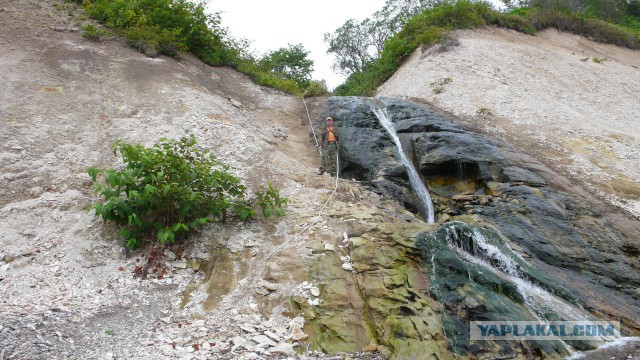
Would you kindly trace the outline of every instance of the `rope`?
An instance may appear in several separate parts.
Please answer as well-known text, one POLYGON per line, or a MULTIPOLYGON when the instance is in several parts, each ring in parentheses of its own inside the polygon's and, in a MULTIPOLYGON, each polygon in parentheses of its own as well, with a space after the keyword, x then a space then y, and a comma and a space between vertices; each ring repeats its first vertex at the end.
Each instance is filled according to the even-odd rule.
MULTIPOLYGON (((310 224, 309 224, 296 234, 292 236, 280 245, 274 249, 267 255, 265 259, 268 260, 275 254, 284 249, 292 240, 297 238, 303 233, 313 226, 321 222, 321 220, 319 220, 310 224)), ((317 213, 316 215, 319 216, 336 193, 338 187, 339 179, 339 147, 336 153, 336 178, 335 187, 333 191, 327 200, 322 207, 317 213)), ((304 98, 302 98, 306 110, 307 108, 307 113, 314 137, 316 144, 318 144, 314 129, 311 121, 308 109, 304 100, 304 98)), ((323 154, 320 150, 318 145, 318 149, 321 155, 323 154)))
POLYGON ((301 97, 302 100, 307 113, 308 118, 312 131, 316 145, 317 148, 320 154, 321 156, 322 154, 320 148, 312 122, 310 116, 308 108, 304 99, 304 97, 301 97))
POLYGON ((339 175, 339 148, 336 154, 336 180, 335 187, 332 193, 320 210, 318 211, 317 215, 320 215, 321 213, 329 202, 333 197, 336 192, 338 187, 339 175))

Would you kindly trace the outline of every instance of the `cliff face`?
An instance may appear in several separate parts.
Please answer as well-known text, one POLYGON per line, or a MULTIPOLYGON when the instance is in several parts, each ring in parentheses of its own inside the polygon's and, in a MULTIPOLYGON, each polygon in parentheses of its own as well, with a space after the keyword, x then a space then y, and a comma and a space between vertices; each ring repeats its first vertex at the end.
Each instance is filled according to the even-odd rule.
MULTIPOLYGON (((313 174, 320 160, 310 135, 305 107, 300 99, 258 86, 229 68, 210 68, 187 54, 178 59, 145 57, 116 40, 97 43, 81 38, 76 22, 81 21, 73 4, 10 1, 0 5, 0 65, 3 83, 0 94, 0 294, 0 354, 22 358, 248 358, 291 355, 307 347, 333 354, 342 351, 357 353, 357 358, 452 358, 450 334, 460 314, 446 307, 456 308, 466 314, 483 313, 475 295, 448 266, 461 261, 452 257, 441 235, 448 227, 425 224, 415 213, 415 201, 388 140, 361 99, 313 99, 307 102, 316 125, 330 114, 344 130, 343 177, 334 195, 335 179, 313 174), (146 260, 143 252, 124 253, 120 237, 86 210, 95 199, 87 167, 119 167, 111 147, 116 140, 151 145, 161 137, 176 138, 191 134, 239 174, 250 190, 270 180, 291 200, 286 216, 273 222, 211 224, 184 242, 164 250, 165 270, 145 279, 133 278, 134 269, 146 260), (425 268, 418 240, 430 235, 442 257, 433 268, 425 268), (433 293, 434 286, 445 286, 452 291, 433 293)), ((637 251, 637 243, 625 241, 639 231, 637 222, 599 205, 591 206, 555 190, 571 188, 570 182, 520 150, 519 135, 498 142, 461 128, 459 119, 447 118, 409 103, 385 100, 402 122, 398 130, 404 143, 412 144, 412 155, 437 199, 437 218, 441 223, 455 218, 500 232, 540 270, 531 275, 549 283, 547 276, 567 276, 585 270, 581 283, 561 278, 585 306, 604 316, 621 318, 632 333, 637 332, 637 303, 632 301, 615 308, 598 300, 610 293, 617 303, 632 297, 637 281, 637 263, 620 255, 620 251, 637 251), (579 221, 580 234, 555 236, 570 233, 571 221, 579 221), (590 225, 601 243, 585 239, 590 225), (581 240, 590 244, 582 253, 574 254, 581 240), (549 217, 556 217, 556 227, 545 227, 549 217), (503 168, 494 180, 495 164, 503 168), (567 255, 554 264, 546 260, 567 255), (530 228, 529 218, 541 225, 530 228), (630 283, 616 288, 616 280, 630 283)), ((493 297, 507 296, 519 311, 525 311, 518 296, 511 292, 493 297)), ((460 79, 453 73, 441 96, 447 96, 460 79)), ((488 279, 488 287, 512 288, 498 277, 488 279)), ((625 152, 627 134, 611 138, 625 152)), ((542 351, 555 356, 564 350, 551 348, 542 351)), ((487 116, 485 121, 504 121, 508 120, 487 116)), ((415 82, 404 81, 405 89, 415 82)))
MULTIPOLYGON (((549 184, 554 175, 533 158, 524 156, 508 145, 464 128, 456 119, 408 102, 390 98, 368 99, 352 97, 332 97, 325 102, 324 113, 333 115, 342 136, 343 169, 368 184, 375 191, 417 212, 420 206, 412 191, 396 147, 372 111, 372 106, 384 107, 395 126, 403 148, 430 189, 438 222, 443 224, 434 231, 425 231, 417 236, 417 245, 425 263, 423 269, 429 281, 422 283, 432 298, 442 304, 444 332, 456 353, 481 357, 496 352, 526 357, 534 349, 549 356, 567 355, 562 343, 538 342, 498 344, 469 342, 468 331, 470 321, 495 321, 549 319, 578 321, 598 317, 622 322, 625 335, 636 335, 640 329, 636 319, 640 316, 640 304, 636 299, 640 281, 637 256, 640 250, 634 236, 640 229, 637 221, 620 222, 606 213, 606 207, 549 184)), ((571 342, 576 349, 588 348, 588 344, 571 342)))
POLYGON ((637 165, 640 161, 640 135, 637 124, 640 112, 640 52, 593 42, 579 36, 548 30, 533 36, 501 29, 457 32, 459 46, 439 47, 416 51, 392 78, 379 88, 378 96, 406 98, 425 103, 464 119, 468 125, 477 130, 515 145, 602 199, 626 210, 636 217, 640 216, 640 173, 637 165))

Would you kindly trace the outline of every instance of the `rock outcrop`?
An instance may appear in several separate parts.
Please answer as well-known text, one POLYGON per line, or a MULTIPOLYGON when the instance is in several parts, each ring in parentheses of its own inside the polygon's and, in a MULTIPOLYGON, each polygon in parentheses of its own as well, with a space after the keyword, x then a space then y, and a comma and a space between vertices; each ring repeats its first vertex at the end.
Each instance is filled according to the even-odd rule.
MULTIPOLYGON (((464 129, 449 118, 414 104, 392 99, 381 99, 396 125, 405 146, 432 193, 440 222, 458 219, 490 228, 526 258, 536 273, 545 275, 542 282, 554 293, 600 317, 621 321, 625 334, 638 334, 640 310, 637 294, 640 287, 639 263, 633 234, 639 227, 632 219, 625 223, 603 213, 603 207, 588 200, 549 185, 549 181, 532 168, 541 167, 538 163, 522 164, 512 149, 496 143, 487 137, 464 129), (630 224, 633 230, 623 226, 630 224)), ((385 196, 391 197, 414 212, 416 208, 394 145, 381 129, 369 106, 370 99, 356 98, 330 98, 321 113, 333 116, 343 135, 341 151, 345 176, 353 176, 368 183, 373 190, 385 196)), ((458 296, 456 302, 444 306, 455 314, 464 306, 465 296, 458 296)), ((454 293, 469 285, 467 281, 448 283, 446 289, 454 293)), ((438 254, 437 262, 446 267, 454 266, 444 254, 438 254)), ((491 319, 491 304, 483 304, 482 317, 491 319)))

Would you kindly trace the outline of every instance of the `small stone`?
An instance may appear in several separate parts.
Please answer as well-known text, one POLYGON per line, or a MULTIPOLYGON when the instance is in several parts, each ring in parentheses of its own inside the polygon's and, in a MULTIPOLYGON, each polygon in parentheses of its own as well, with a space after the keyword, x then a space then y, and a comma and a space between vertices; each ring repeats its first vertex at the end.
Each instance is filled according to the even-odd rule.
POLYGON ((201 349, 205 350, 206 351, 207 351, 211 350, 211 346, 209 342, 205 342, 201 345, 201 349))
POLYGON ((309 305, 314 306, 318 306, 320 303, 320 299, 318 298, 314 299, 308 299, 308 301, 309 305))
POLYGON ((335 251, 335 247, 334 245, 327 242, 325 242, 324 245, 324 250, 327 251, 335 251))
POLYGON ((255 333, 256 331, 253 325, 249 324, 243 324, 245 325, 240 325, 240 328, 244 331, 250 333, 255 333))
POLYGON ((300 329, 296 329, 291 333, 290 337, 292 340, 297 341, 305 339, 309 336, 300 329))
POLYGON ((167 249, 164 252, 165 258, 169 261, 173 261, 177 258, 176 254, 171 251, 167 249))
POLYGON ((320 291, 318 287, 316 286, 315 286, 311 288, 310 291, 313 296, 318 297, 320 295, 320 291))
POLYGON ((340 259, 342 262, 349 262, 350 260, 350 256, 348 255, 344 255, 346 256, 341 256, 340 259))
POLYGON ((264 288, 260 287, 260 288, 255 289, 255 291, 258 295, 265 296, 271 293, 270 292, 270 291, 264 288))
POLYGON ((272 354, 281 355, 292 357, 296 356, 296 353, 291 344, 285 343, 278 343, 277 345, 269 349, 269 350, 272 354))
POLYGON ((386 346, 380 345, 376 347, 379 353, 380 352, 385 358, 389 358, 390 357, 392 353, 391 352, 386 346))
POLYGON ((176 261, 178 262, 174 262, 174 267, 180 269, 186 269, 188 265, 186 261, 176 261))
POLYGON ((375 344, 371 344, 367 346, 363 349, 363 351, 368 352, 372 352, 376 351, 378 346, 375 344))
POLYGON ((240 108, 242 105, 243 104, 239 101, 233 98, 229 97, 228 99, 233 106, 237 108, 240 108))
POLYGON ((264 335, 259 335, 252 337, 251 340, 257 342, 260 347, 264 347, 265 348, 269 346, 275 346, 277 343, 266 336, 264 335), (264 345, 262 344, 267 344, 268 346, 261 346, 259 345, 264 345))
POLYGON ((260 245, 260 243, 254 240, 246 241, 244 246, 248 248, 255 247, 261 246, 260 245))
POLYGON ((281 339, 278 335, 274 333, 269 331, 265 331, 264 334, 272 340, 277 342, 281 341, 281 339))
POLYGON ((272 292, 277 290, 278 288, 277 284, 272 283, 268 282, 264 282, 263 284, 262 282, 262 287, 267 290, 272 292))
POLYGON ((250 341, 246 341, 243 345, 241 345, 245 350, 250 351, 254 351, 256 348, 257 343, 256 345, 254 342, 250 341))
POLYGON ((242 315, 240 314, 238 314, 234 316, 233 319, 233 320, 237 322, 240 321, 241 321, 242 317, 242 315))
POLYGON ((346 244, 348 242, 349 238, 346 232, 343 232, 343 238, 342 242, 346 244))
POLYGON ((247 340, 242 337, 238 336, 237 336, 230 340, 236 346, 240 346, 246 343, 247 340))
POLYGON ((269 328, 273 327, 273 322, 271 321, 266 321, 261 324, 261 325, 266 328, 269 328))
POLYGON ((257 353, 253 352, 245 354, 240 358, 242 359, 251 360, 258 359, 259 357, 259 355, 257 353))
POLYGON ((268 269, 274 272, 278 272, 281 271, 280 266, 275 262, 268 262, 266 265, 268 269))
POLYGON ((353 268, 352 264, 347 262, 342 264, 342 268, 347 271, 352 271, 353 269, 353 268))

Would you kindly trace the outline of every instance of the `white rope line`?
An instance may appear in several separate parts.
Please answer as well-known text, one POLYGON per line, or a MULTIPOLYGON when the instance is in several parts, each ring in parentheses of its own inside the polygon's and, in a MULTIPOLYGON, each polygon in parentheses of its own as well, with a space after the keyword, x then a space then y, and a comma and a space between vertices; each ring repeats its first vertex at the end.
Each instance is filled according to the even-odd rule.
POLYGON ((330 196, 322 207, 318 212, 317 215, 320 215, 321 213, 329 202, 333 197, 336 192, 338 187, 339 175, 339 147, 336 153, 336 182, 335 187, 333 191, 330 196))
POLYGON ((316 145, 317 148, 320 154, 321 156, 322 154, 320 148, 312 122, 310 116, 308 108, 304 99, 304 97, 301 97, 302 100, 307 113, 308 118, 312 131, 316 145))
MULTIPOLYGON (((274 249, 267 255, 265 259, 268 260, 275 254, 279 252, 285 248, 292 240, 298 238, 300 235, 313 226, 321 222, 321 220, 319 220, 310 224, 309 224, 299 232, 288 239, 280 245, 274 249)), ((319 216, 333 197, 338 189, 339 177, 339 146, 336 155, 336 178, 335 187, 333 191, 327 200, 322 207, 317 213, 316 215, 319 216)), ((308 109, 304 100, 304 98, 302 98, 310 122, 312 130, 317 145, 318 144, 317 140, 310 117, 308 109)), ((317 146, 319 151, 321 155, 323 154, 317 146)))

